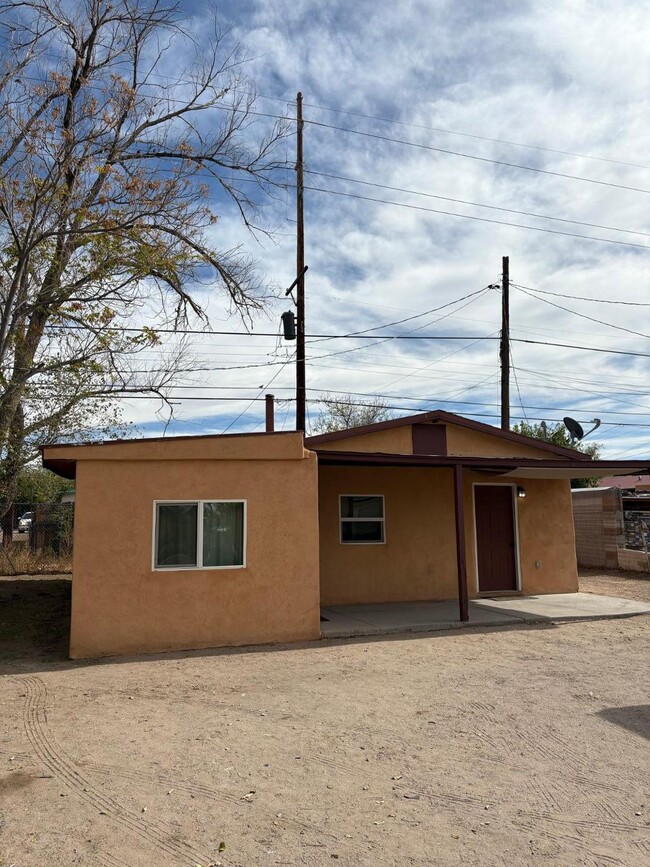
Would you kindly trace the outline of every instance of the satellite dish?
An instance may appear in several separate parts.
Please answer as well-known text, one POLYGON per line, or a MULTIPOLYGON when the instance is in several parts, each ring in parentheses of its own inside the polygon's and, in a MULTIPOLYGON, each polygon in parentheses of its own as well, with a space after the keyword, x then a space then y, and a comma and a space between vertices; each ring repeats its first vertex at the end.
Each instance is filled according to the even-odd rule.
POLYGON ((563 422, 570 434, 572 443, 582 440, 585 435, 582 427, 577 421, 570 417, 564 417, 563 422))
POLYGON ((575 420, 569 417, 565 417, 563 421, 571 436, 572 444, 585 438, 594 431, 599 428, 601 424, 601 419, 595 418, 590 422, 594 425, 590 430, 585 433, 581 425, 575 420))

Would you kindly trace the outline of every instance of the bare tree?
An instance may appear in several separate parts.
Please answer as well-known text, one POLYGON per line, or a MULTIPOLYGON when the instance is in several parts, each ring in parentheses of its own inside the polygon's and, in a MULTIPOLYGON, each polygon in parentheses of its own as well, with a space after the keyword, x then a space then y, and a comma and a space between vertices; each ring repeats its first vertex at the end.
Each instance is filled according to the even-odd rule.
POLYGON ((351 394, 340 396, 334 396, 330 394, 324 394, 320 399, 326 408, 320 413, 318 418, 311 426, 311 434, 315 435, 357 427, 387 420, 391 418, 392 414, 386 401, 380 397, 373 400, 360 400, 351 394))
MULTIPOLYGON (((256 200, 270 191, 277 163, 274 146, 287 130, 277 124, 253 142, 251 128, 254 94, 244 77, 242 53, 217 26, 197 36, 184 28, 178 5, 160 0, 22 0, 0 4, 0 388, 0 515, 12 499, 17 472, 36 446, 57 432, 91 428, 106 395, 145 391, 165 395, 180 360, 171 359, 161 372, 134 360, 159 340, 155 327, 180 327, 189 320, 208 321, 191 288, 199 283, 220 287, 231 307, 245 316, 264 304, 264 292, 250 258, 240 249, 220 250, 214 243, 219 227, 209 199, 219 190, 253 231, 257 228, 256 200), (173 80, 161 75, 172 52, 175 60, 173 80), (139 329, 138 322, 155 323, 139 329)), ((101 422, 112 428, 112 409, 101 422)))

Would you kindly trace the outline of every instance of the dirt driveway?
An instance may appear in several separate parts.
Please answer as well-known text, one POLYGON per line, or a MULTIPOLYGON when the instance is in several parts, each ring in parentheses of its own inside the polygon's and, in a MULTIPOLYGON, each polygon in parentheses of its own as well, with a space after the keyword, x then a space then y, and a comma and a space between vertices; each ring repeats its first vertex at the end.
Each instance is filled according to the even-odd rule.
POLYGON ((649 681, 648 616, 623 620, 420 635, 416 637, 273 648, 186 653, 85 663, 66 662, 58 632, 47 643, 40 632, 29 647, 15 643, 4 659, 0 691, 0 866, 86 865, 129 867, 312 865, 559 865, 647 865, 650 860, 650 797, 648 793, 649 681))

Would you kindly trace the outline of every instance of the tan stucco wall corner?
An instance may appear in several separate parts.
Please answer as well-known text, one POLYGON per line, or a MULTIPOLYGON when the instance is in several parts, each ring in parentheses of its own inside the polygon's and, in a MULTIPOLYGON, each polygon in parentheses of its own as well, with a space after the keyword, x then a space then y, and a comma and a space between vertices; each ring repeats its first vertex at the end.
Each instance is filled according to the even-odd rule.
MULTIPOLYGON (((160 453, 158 459, 122 460, 78 459, 70 650, 72 659, 132 653, 310 640, 320 638, 320 611, 317 469, 316 454, 289 446, 282 451, 274 440, 268 457, 264 458, 264 438, 256 440, 256 460, 185 459, 186 445, 176 452, 173 445, 160 453), (245 499, 247 503, 247 567, 239 569, 159 571, 152 570, 153 508, 154 500, 192 500, 245 499)), ((245 452, 249 445, 238 446, 245 452)))

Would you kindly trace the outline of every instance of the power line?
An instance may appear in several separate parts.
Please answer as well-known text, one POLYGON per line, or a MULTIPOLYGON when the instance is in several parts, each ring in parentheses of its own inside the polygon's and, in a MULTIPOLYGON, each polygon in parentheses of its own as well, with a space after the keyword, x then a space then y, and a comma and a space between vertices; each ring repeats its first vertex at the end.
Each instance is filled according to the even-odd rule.
MULTIPOLYGON (((405 323, 431 314, 457 304, 468 299, 475 298, 487 292, 492 286, 487 286, 446 303, 435 308, 394 321, 360 331, 349 333, 348 337, 358 337, 380 329, 381 328, 386 328, 405 323)), ((321 338, 327 340, 333 338, 321 338)), ((321 341, 311 341, 315 343, 321 341)))
MULTIPOLYGON (((233 426, 245 413, 253 403, 260 402, 266 399, 261 396, 252 398, 244 397, 238 397, 194 395, 175 395, 169 398, 154 394, 130 394, 119 391, 93 395, 93 399, 114 399, 118 397, 124 400, 172 401, 170 402, 185 401, 233 402, 243 402, 248 401, 248 407, 230 424, 226 430, 233 426)), ((470 401, 459 401, 437 398, 437 403, 451 403, 466 406, 474 405, 488 407, 498 405, 492 402, 470 401)), ((552 411, 564 411, 563 407, 550 407, 538 405, 525 405, 521 408, 538 409, 552 411)), ((650 413, 637 413, 614 410, 615 415, 648 417, 650 413)), ((387 409, 399 410, 413 412, 415 408, 419 411, 432 411, 419 408, 391 405, 387 409)), ((325 398, 310 398, 307 402, 328 404, 334 402, 325 398)), ((632 427, 632 422, 606 421, 607 424, 622 426, 627 425, 632 427)), ((368 393, 367 397, 379 399, 395 396, 368 393)), ((398 397, 398 399, 422 402, 426 398, 398 397)), ((350 401, 351 406, 363 406, 368 404, 350 401)), ((295 398, 282 398, 283 402, 295 402, 295 398)), ((580 413, 591 414, 592 410, 582 409, 580 413)), ((638 425, 642 427, 650 427, 650 423, 638 425)), ((40 396, 40 400, 47 400, 48 396, 40 396)))
POLYGON ((285 362, 283 366, 278 369, 278 370, 265 386, 261 387, 260 393, 257 397, 253 398, 248 407, 245 408, 240 415, 225 428, 222 432, 222 434, 227 432, 248 410, 253 404, 256 401, 264 399, 262 395, 271 385, 284 369, 289 362, 295 360, 292 358, 288 358, 285 362))
POLYGON ((646 307, 650 307, 650 302, 640 302, 606 299, 601 299, 589 297, 570 295, 563 293, 558 293, 534 288, 512 283, 510 284, 520 289, 551 296, 596 303, 600 303, 627 306, 646 307))
MULTIPOLYGON (((462 137, 515 147, 519 147, 566 156, 574 157, 634 168, 650 169, 650 166, 620 160, 525 143, 511 141, 405 121, 325 106, 313 103, 304 103, 305 107, 313 108, 318 110, 417 129, 462 137)), ((294 96, 281 97, 255 93, 247 91, 240 91, 242 96, 278 102, 288 105, 295 105, 294 96)), ((197 82, 179 80, 173 76, 168 76, 161 73, 155 73, 156 78, 171 82, 179 87, 188 86, 195 86, 197 82)), ((150 80, 153 74, 150 74, 147 82, 142 82, 139 87, 169 87, 150 80)), ((264 114, 260 113, 261 116, 285 120, 296 120, 289 116, 264 114)), ((171 103, 184 103, 188 100, 174 98, 165 93, 164 99, 171 103)), ((245 109, 238 109, 234 105, 214 106, 225 110, 245 111, 245 109)), ((42 83, 44 79, 33 76, 21 75, 24 79, 42 83)))
MULTIPOLYGON (((404 121, 324 106, 313 103, 303 103, 304 107, 370 120, 434 132, 446 134, 515 147, 520 147, 545 152, 602 162, 634 168, 650 169, 650 166, 624 161, 536 145, 500 139, 404 121)), ((242 96, 256 97, 265 100, 278 102, 288 105, 295 105, 295 97, 280 97, 243 91, 242 96)), ((156 72, 156 77, 170 81, 179 86, 186 86, 196 84, 190 81, 179 81, 172 76, 166 76, 156 72)), ((283 120, 295 120, 293 117, 261 114, 265 117, 273 117, 283 120)), ((167 102, 181 103, 187 100, 175 99, 165 95, 167 102)), ((166 86, 149 81, 140 86, 166 86)), ((224 110, 232 110, 235 106, 218 106, 224 110)), ((36 82, 42 79, 31 78, 36 82)))
MULTIPOLYGON (((350 339, 361 340, 367 339, 376 341, 381 339, 392 340, 472 340, 477 341, 498 340, 497 336, 452 335, 362 335, 354 337, 347 333, 339 334, 323 334, 316 333, 305 335, 310 338, 350 339)), ((528 338, 510 338, 514 342, 550 346, 634 357, 650 357, 650 353, 620 350, 601 347, 586 346, 550 341, 541 341, 528 338)), ((207 330, 197 331, 189 329, 154 329, 158 333, 244 336, 251 337, 273 337, 278 336, 271 332, 236 332, 214 331, 207 330)), ((141 333, 143 328, 115 327, 109 330, 141 333)), ((49 326, 55 329, 73 329, 88 330, 83 326, 49 326)), ((263 364, 243 365, 241 368, 267 366, 263 364)), ((316 358, 326 358, 337 353, 330 353, 316 358)), ((270 365, 284 362, 269 362, 270 365)), ((213 369, 231 369, 218 367, 213 369)))
POLYGON ((635 192, 646 194, 650 194, 650 190, 623 185, 615 183, 581 176, 577 176, 545 169, 508 162, 423 144, 373 133, 360 131, 350 128, 342 127, 317 121, 310 120, 305 122, 314 126, 366 137, 434 152, 461 157, 477 161, 568 179, 635 192))
POLYGON ((639 244, 612 239, 589 236, 558 230, 521 224, 471 215, 460 214, 441 209, 437 209, 389 200, 364 196, 361 195, 312 186, 305 185, 305 189, 318 192, 325 193, 358 200, 391 205, 422 212, 434 213, 482 222, 518 228, 569 237, 643 249, 648 249, 647 245, 639 244))
POLYGON ((525 216, 612 231, 633 234, 650 237, 650 233, 641 231, 624 229, 577 220, 552 216, 491 205, 450 197, 439 195, 417 190, 392 186, 334 174, 312 170, 306 170, 307 174, 338 180, 390 191, 415 195, 445 201, 525 216))
POLYGON ((650 353, 635 352, 597 347, 587 347, 571 344, 547 341, 540 341, 524 338, 511 338, 511 342, 523 343, 535 345, 541 345, 582 350, 633 357, 646 357, 650 358, 650 353))
MULTIPOLYGON (((459 136, 499 144, 504 144, 510 146, 527 148, 540 151, 598 161, 634 168, 650 169, 650 166, 579 153, 566 151, 547 147, 499 139, 420 124, 340 109, 309 103, 304 103, 305 107, 371 120, 451 135, 459 136)), ((263 99, 267 99, 288 102, 277 97, 259 96, 263 99)))
POLYGON ((545 298, 541 298, 534 294, 534 290, 530 291, 519 286, 517 288, 526 295, 553 307, 570 313, 581 318, 627 333, 644 338, 650 338, 650 334, 640 332, 593 317, 587 315, 571 309, 545 298))

